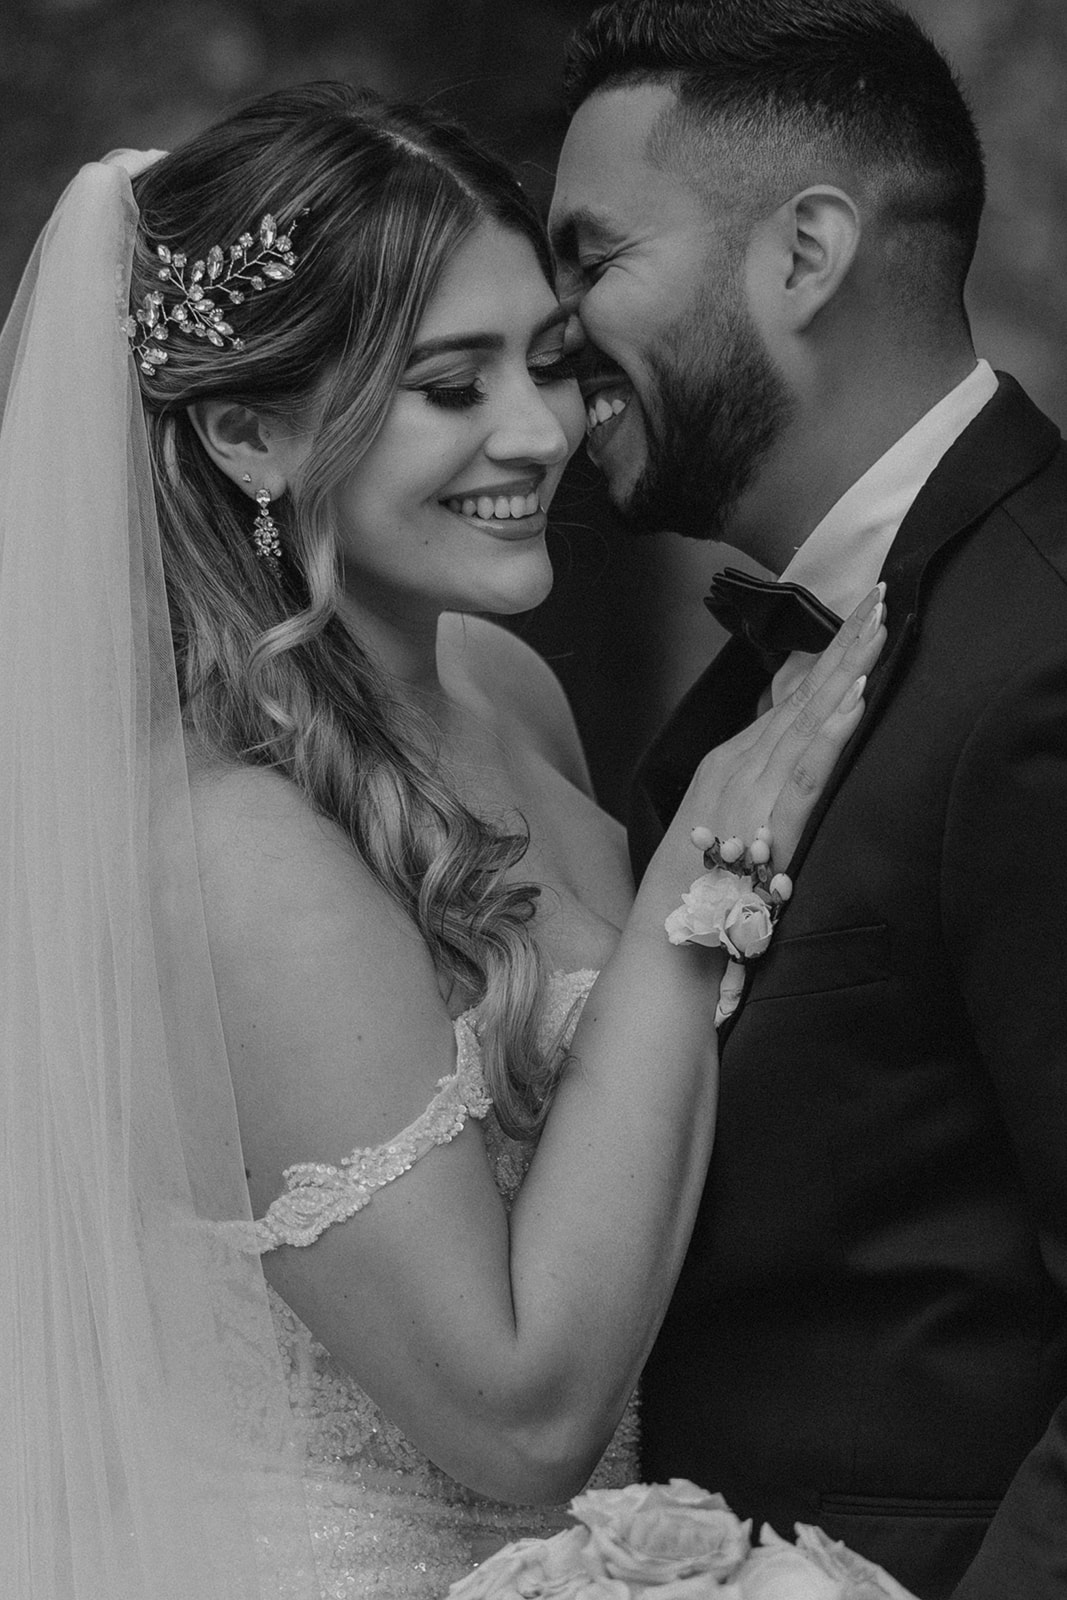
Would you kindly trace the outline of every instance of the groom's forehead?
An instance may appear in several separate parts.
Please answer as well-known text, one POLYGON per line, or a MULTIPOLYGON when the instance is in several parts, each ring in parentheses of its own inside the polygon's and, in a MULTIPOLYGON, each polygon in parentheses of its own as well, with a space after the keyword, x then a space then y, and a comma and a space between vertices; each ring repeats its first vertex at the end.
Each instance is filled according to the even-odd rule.
POLYGON ((577 107, 565 135, 558 166, 557 184, 609 184, 646 165, 648 140, 659 119, 676 104, 673 91, 667 85, 641 84, 612 87, 595 92, 577 107))
POLYGON ((575 233, 594 240, 616 233, 628 215, 664 204, 675 185, 669 173, 649 160, 648 141, 660 118, 677 104, 672 88, 658 83, 615 87, 594 93, 576 109, 561 150, 549 221, 555 244, 566 244, 575 233))

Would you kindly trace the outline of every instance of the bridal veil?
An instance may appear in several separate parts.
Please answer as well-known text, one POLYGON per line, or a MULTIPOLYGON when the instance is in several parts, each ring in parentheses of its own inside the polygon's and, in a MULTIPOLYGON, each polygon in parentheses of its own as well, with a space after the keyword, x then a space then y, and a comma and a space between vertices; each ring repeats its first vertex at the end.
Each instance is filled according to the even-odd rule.
POLYGON ((123 332, 136 213, 129 177, 138 163, 125 153, 83 168, 63 195, 32 258, 0 345, 0 1380, 0 1595, 40 1600, 311 1600, 311 1560, 292 1560, 306 1534, 295 1449, 259 1260, 239 1248, 249 1203, 200 901, 176 683, 146 442, 133 362, 123 332))

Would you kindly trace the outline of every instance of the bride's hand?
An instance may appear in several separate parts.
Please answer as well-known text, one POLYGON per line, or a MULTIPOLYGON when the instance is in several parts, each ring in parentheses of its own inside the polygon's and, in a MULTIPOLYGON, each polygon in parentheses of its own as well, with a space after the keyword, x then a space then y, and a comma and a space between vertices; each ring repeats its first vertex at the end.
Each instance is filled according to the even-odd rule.
POLYGON ((863 713, 865 680, 885 641, 884 585, 878 584, 855 609, 791 695, 703 759, 654 859, 656 867, 693 876, 692 828, 703 826, 722 839, 737 837, 749 844, 762 825, 771 828, 774 869, 786 871, 804 826, 863 713))

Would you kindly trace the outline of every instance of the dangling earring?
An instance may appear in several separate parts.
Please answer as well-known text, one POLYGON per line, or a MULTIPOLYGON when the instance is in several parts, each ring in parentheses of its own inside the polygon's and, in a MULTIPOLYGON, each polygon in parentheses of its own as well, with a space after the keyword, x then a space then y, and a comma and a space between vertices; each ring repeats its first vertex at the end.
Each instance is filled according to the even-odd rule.
POLYGON ((279 558, 283 552, 277 527, 269 511, 271 496, 265 487, 259 490, 255 497, 259 510, 253 525, 253 538, 257 556, 265 561, 276 575, 280 570, 279 558))

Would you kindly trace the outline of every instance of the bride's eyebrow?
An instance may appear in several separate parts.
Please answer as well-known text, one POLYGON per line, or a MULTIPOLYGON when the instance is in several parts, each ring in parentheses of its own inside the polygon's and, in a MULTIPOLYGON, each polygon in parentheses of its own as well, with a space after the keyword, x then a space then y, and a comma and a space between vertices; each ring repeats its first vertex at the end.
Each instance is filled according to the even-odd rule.
MULTIPOLYGON (((497 352, 503 349, 506 343, 505 337, 498 333, 472 331, 468 333, 452 334, 422 341, 412 348, 408 361, 408 368, 434 356, 473 351, 497 352)), ((532 329, 529 338, 531 344, 554 327, 567 321, 567 312, 561 307, 557 306, 532 329)))

